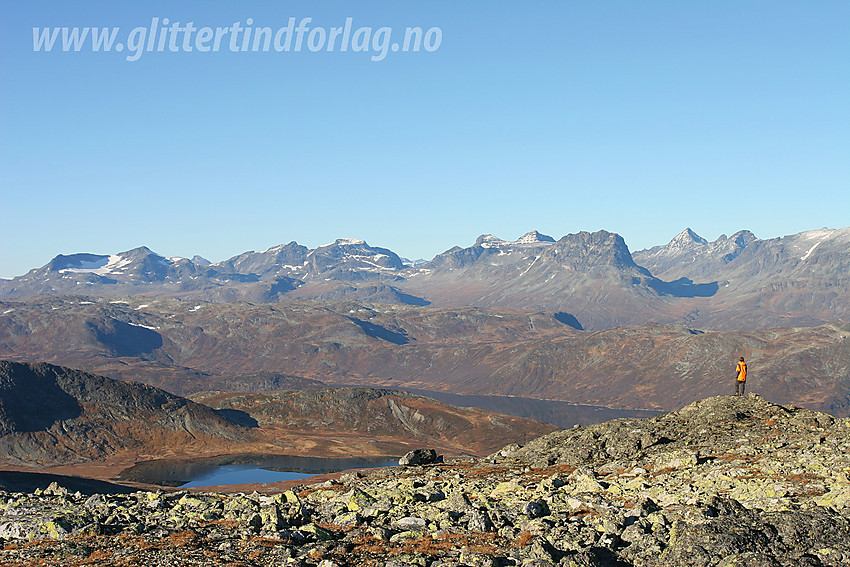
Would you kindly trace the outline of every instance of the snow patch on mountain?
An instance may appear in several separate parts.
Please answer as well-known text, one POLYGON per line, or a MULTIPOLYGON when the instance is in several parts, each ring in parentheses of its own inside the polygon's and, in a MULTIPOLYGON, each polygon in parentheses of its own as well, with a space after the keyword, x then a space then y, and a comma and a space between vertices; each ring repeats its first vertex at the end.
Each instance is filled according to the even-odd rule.
POLYGON ((58 271, 61 273, 91 273, 104 276, 119 270, 133 261, 120 255, 110 255, 99 258, 88 260, 83 259, 79 260, 77 267, 65 268, 58 271))
POLYGON ((137 327, 144 328, 150 330, 155 330, 153 331, 159 330, 159 327, 150 326, 142 324, 132 323, 128 323, 129 325, 137 327))
POLYGON ((532 230, 521 237, 514 242, 517 244, 531 244, 554 243, 555 239, 550 236, 541 233, 535 230, 532 230))
POLYGON ((801 261, 804 261, 808 259, 812 253, 822 242, 823 241, 818 241, 807 251, 805 255, 801 257, 801 261))
POLYGON ((520 275, 520 277, 524 276, 534 265, 540 257, 538 254, 534 259, 529 265, 520 275))
POLYGON ((835 230, 835 229, 824 228, 816 230, 806 231, 796 235, 799 239, 796 244, 804 244, 798 241, 803 240, 807 246, 812 240, 816 240, 799 260, 803 261, 807 260, 820 245, 828 242, 837 243, 846 242, 850 236, 850 231, 848 228, 835 230))
POLYGON ((475 244, 484 248, 504 248, 549 245, 554 244, 555 240, 551 237, 534 230, 527 233, 515 241, 507 241, 499 238, 491 234, 482 235, 477 239, 475 244))
POLYGON ((807 231, 800 233, 800 236, 806 239, 815 239, 824 240, 832 237, 841 231, 825 228, 820 229, 807 231))
POLYGON ((334 246, 344 246, 367 245, 365 240, 349 238, 340 238, 331 243, 320 246, 319 248, 324 248, 334 246))

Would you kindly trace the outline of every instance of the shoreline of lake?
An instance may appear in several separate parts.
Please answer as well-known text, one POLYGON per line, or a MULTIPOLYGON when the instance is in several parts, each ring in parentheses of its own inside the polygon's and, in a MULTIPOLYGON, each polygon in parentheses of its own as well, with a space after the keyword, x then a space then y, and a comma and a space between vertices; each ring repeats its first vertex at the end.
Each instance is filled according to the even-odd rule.
POLYGON ((116 479, 120 482, 134 482, 176 488, 195 488, 206 486, 271 483, 309 478, 317 475, 335 473, 345 470, 397 466, 399 456, 334 458, 260 454, 240 454, 196 458, 151 460, 140 462, 122 471, 116 479), (217 482, 223 478, 227 482, 217 482))

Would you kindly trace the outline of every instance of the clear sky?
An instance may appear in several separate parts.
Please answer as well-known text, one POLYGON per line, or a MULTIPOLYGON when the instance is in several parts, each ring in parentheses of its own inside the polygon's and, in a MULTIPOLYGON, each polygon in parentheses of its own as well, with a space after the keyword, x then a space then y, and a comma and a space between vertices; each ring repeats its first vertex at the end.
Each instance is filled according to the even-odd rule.
POLYGON ((500 1, 247 1, 163 2, 3 1, 0 22, 0 276, 17 276, 63 252, 114 253, 144 244, 166 256, 202 255, 214 261, 295 240, 312 248, 340 237, 358 237, 411 258, 430 258, 454 245, 468 246, 482 232, 513 240, 533 228, 556 237, 584 230, 604 229, 622 234, 632 251, 664 243, 688 226, 709 240, 745 228, 765 239, 817 228, 850 226, 850 1, 500 1), (222 36, 219 52, 187 33, 165 36, 162 52, 140 35, 154 18, 197 28, 239 26, 285 28, 290 18, 310 18, 299 50, 240 50, 243 36, 222 36), (116 40, 125 50, 62 52, 60 36, 51 52, 33 50, 33 27, 120 27, 116 40), (357 51, 349 35, 348 51, 310 50, 348 19, 352 30, 371 26, 370 51, 357 51), (380 27, 392 27, 392 42, 399 43, 407 26, 431 30, 431 50, 384 52, 380 27))

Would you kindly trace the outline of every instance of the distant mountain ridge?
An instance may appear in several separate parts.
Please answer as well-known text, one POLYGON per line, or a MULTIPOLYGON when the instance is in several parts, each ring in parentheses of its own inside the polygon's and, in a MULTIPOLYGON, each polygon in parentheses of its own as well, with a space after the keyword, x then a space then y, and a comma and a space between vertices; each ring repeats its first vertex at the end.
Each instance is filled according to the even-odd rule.
POLYGON ((647 323, 683 323, 709 328, 752 328, 776 325, 817 325, 850 317, 850 228, 816 230, 763 241, 747 230, 709 242, 688 228, 667 244, 631 253, 620 235, 606 231, 571 233, 558 240, 533 230, 512 242, 488 234, 480 236, 471 247, 453 247, 429 261, 408 261, 389 249, 372 246, 363 240, 346 238, 312 249, 293 241, 259 252, 249 251, 215 264, 201 258, 164 257, 144 247, 110 255, 86 254, 59 255, 46 265, 11 280, 0 281, 0 299, 23 299, 39 295, 127 296, 140 294, 217 302, 245 301, 271 303, 306 299, 332 301, 346 299, 410 305, 508 307, 567 313, 589 330, 647 323))
POLYGON ((682 277, 703 281, 707 278, 711 279, 711 274, 735 259, 748 245, 758 240, 751 231, 742 230, 729 237, 722 235, 711 243, 688 228, 672 239, 670 243, 633 253, 635 259, 659 277, 667 277, 675 279, 682 277))
POLYGON ((717 282, 718 293, 690 314, 695 322, 711 328, 746 328, 755 321, 760 325, 793 326, 806 326, 823 322, 847 320, 850 313, 850 228, 814 230, 762 241, 747 231, 741 231, 728 238, 724 235, 713 242, 697 239, 686 240, 678 237, 667 246, 634 253, 635 260, 660 277, 669 280, 717 282))

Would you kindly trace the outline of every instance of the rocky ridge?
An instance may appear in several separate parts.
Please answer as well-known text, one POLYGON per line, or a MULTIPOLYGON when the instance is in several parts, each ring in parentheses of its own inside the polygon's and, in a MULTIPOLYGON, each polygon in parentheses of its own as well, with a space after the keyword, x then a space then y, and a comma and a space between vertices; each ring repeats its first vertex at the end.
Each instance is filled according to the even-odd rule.
POLYGON ((344 474, 336 480, 265 493, 139 492, 130 495, 72 494, 55 485, 32 494, 0 493, 0 536, 6 541, 0 559, 5 564, 120 565, 133 559, 147 565, 207 565, 211 563, 315 566, 370 565, 393 566, 504 565, 597 567, 675 565, 679 566, 836 567, 850 563, 850 420, 769 402, 757 396, 702 399, 678 411, 643 420, 626 419, 553 433, 522 446, 511 445, 484 459, 344 474))

